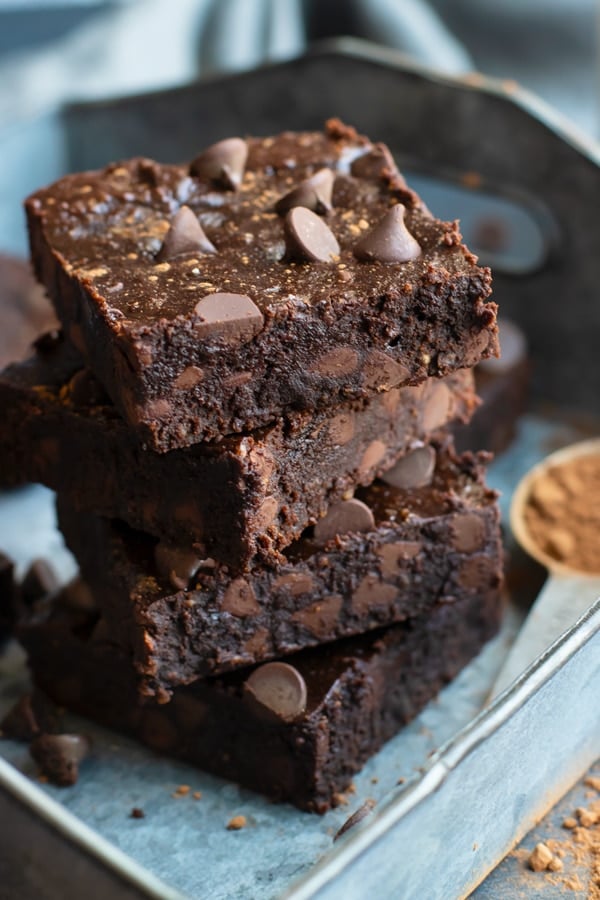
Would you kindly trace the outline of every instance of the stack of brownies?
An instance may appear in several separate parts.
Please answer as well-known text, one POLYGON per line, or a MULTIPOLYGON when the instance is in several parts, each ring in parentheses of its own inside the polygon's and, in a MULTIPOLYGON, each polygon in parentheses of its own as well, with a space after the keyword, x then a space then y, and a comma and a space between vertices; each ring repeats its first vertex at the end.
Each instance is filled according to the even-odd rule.
POLYGON ((41 608, 23 610, 20 631, 37 685, 60 704, 139 737, 144 743, 280 799, 323 813, 367 758, 449 681, 495 631, 499 619, 502 561, 496 496, 486 488, 481 458, 455 455, 447 432, 455 421, 468 421, 476 406, 471 369, 480 359, 497 354, 496 306, 488 301, 490 276, 462 244, 457 224, 437 221, 404 181, 385 146, 373 144, 336 120, 321 133, 287 133, 268 139, 227 139, 205 150, 189 166, 163 165, 141 158, 64 178, 26 201, 34 268, 54 305, 64 330, 38 340, 34 357, 0 375, 0 402, 4 418, 0 458, 13 483, 38 480, 57 490, 59 525, 94 602, 68 588, 41 608))

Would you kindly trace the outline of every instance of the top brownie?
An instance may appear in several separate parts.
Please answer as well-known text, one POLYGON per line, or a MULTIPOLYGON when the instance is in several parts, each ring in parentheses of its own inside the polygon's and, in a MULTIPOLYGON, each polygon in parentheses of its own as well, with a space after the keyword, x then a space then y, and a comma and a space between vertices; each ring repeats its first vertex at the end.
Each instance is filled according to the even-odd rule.
POLYGON ((125 418, 155 450, 162 451, 265 425, 289 409, 312 410, 475 365, 480 359, 497 354, 496 305, 488 301, 491 277, 462 243, 457 224, 436 220, 401 177, 385 145, 372 143, 334 119, 322 133, 285 133, 273 138, 230 139, 210 147, 188 165, 163 165, 141 158, 66 177, 31 196, 26 203, 34 267, 73 342, 79 348, 125 418))

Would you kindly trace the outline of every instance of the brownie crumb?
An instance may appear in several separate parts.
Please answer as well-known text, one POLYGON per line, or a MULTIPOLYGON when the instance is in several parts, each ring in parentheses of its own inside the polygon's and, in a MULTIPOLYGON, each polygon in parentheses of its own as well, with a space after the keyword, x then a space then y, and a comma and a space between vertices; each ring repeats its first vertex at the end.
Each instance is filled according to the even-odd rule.
POLYGON ((79 734, 41 734, 34 739, 30 746, 30 754, 41 769, 42 775, 46 776, 52 783, 61 786, 71 786, 77 782, 80 762, 90 753, 91 744, 88 738, 79 734))
POLYGON ((247 823, 246 817, 242 815, 237 815, 230 819, 226 826, 227 830, 231 831, 235 831, 240 830, 246 827, 247 823))
POLYGON ((584 780, 584 784, 594 789, 595 791, 600 792, 600 777, 596 776, 589 776, 584 780))
POLYGON ((200 800, 202 797, 202 793, 199 791, 195 791, 192 796, 194 800, 200 800))
POLYGON ((172 795, 175 798, 180 798, 186 796, 190 793, 190 786, 183 784, 178 786, 172 795))
POLYGON ((145 818, 145 813, 143 809, 136 807, 131 809, 129 817, 133 819, 140 819, 145 818))
POLYGON ((535 847, 528 859, 528 864, 531 870, 538 872, 548 870, 554 856, 548 846, 540 841, 535 847))
POLYGON ((577 826, 577 820, 573 817, 569 816, 562 822, 562 827, 569 830, 575 829, 577 826))
POLYGON ((597 813, 588 809, 583 807, 578 807, 575 812, 581 826, 585 828, 591 827, 597 823, 599 818, 597 813))

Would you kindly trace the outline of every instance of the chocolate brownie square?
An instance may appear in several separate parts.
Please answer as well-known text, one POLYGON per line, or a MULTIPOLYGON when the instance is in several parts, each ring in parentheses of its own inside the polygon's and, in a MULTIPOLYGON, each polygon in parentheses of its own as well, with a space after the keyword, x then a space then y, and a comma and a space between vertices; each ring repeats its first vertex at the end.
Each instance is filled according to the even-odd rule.
POLYGON ((423 615, 394 627, 299 653, 286 659, 178 688, 169 704, 140 700, 130 655, 114 645, 107 634, 98 638, 93 616, 61 604, 57 597, 46 619, 24 620, 19 630, 35 683, 57 703, 107 726, 131 734, 156 751, 174 756, 276 799, 289 801, 302 809, 323 813, 336 803, 364 762, 426 705, 444 687, 496 632, 502 611, 499 589, 488 587, 479 592, 466 594, 451 604, 441 603, 423 615))
POLYGON ((295 413, 257 431, 162 454, 142 447, 135 433, 127 426, 89 371, 83 369, 80 354, 58 337, 41 342, 37 355, 0 373, 0 406, 3 412, 3 427, 0 433, 0 469, 7 484, 36 480, 60 492, 75 507, 122 520, 177 546, 201 545, 203 554, 239 573, 252 564, 274 564, 281 560, 281 551, 326 512, 328 506, 393 466, 398 457, 431 437, 432 433, 452 420, 467 421, 476 405, 471 370, 460 370, 442 379, 429 379, 419 386, 398 388, 338 408, 295 413))
POLYGON ((464 596, 498 588, 502 580, 503 561, 496 493, 486 488, 482 463, 469 453, 457 459, 449 447, 427 445, 405 457, 379 481, 357 491, 354 498, 333 504, 327 515, 284 552, 284 561, 271 568, 258 567, 238 578, 191 552, 178 552, 115 521, 75 511, 59 496, 59 525, 103 616, 98 629, 132 653, 142 693, 166 700, 174 687, 205 676, 293 653, 299 649, 367 631, 422 614, 439 602, 450 604, 464 596))
POLYGON ((165 165, 139 158, 67 177, 31 196, 26 203, 33 263, 38 277, 46 287, 67 332, 132 428, 159 452, 236 432, 252 430, 277 420, 284 409, 316 410, 451 373, 497 353, 496 305, 489 300, 491 277, 462 243, 457 224, 436 220, 399 174, 387 149, 332 119, 323 133, 286 133, 270 138, 229 139, 207 149, 188 165, 165 165))

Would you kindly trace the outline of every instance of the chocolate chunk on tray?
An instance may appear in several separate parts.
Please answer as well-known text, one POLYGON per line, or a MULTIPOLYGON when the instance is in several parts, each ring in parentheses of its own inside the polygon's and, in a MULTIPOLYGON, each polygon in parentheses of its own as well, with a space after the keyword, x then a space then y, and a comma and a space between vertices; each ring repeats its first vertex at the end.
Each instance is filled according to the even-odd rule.
POLYGON ((467 421, 476 405, 470 370, 460 370, 442 379, 431 379, 416 387, 395 388, 364 401, 347 402, 337 409, 290 413, 288 417, 258 431, 163 454, 144 448, 135 433, 127 426, 72 346, 60 336, 48 339, 31 359, 0 372, 0 407, 4 416, 0 435, 0 468, 8 484, 37 480, 62 493, 73 506, 123 520, 135 528, 163 538, 168 545, 198 546, 195 552, 230 567, 231 572, 242 572, 255 563, 273 564, 281 561, 280 553, 335 502, 394 466, 398 458, 453 420, 467 421))
POLYGON ((293 655, 286 660, 287 682, 271 664, 178 688, 169 704, 140 700, 131 655, 115 647, 111 641, 94 639, 94 619, 57 604, 46 620, 23 621, 19 636, 26 649, 35 683, 57 702, 104 725, 132 734, 155 751, 172 755, 273 798, 291 802, 302 809, 325 813, 368 758, 412 718, 450 681, 496 631, 502 609, 498 587, 486 587, 476 592, 461 594, 453 604, 442 603, 418 617, 400 625, 293 655), (277 683, 269 683, 271 670, 277 683), (287 695, 283 702, 272 698, 287 695))
POLYGON ((133 655, 141 693, 167 699, 173 688, 204 676, 291 654, 300 649, 388 625, 425 612, 439 602, 451 604, 461 597, 499 588, 502 578, 502 555, 496 494, 485 487, 483 467, 470 453, 456 459, 448 447, 438 447, 437 466, 429 484, 401 489, 379 482, 357 491, 355 498, 334 504, 325 518, 285 551, 284 561, 271 568, 257 568, 237 578, 210 560, 165 551, 157 541, 118 522, 75 511, 59 496, 59 524, 102 613, 99 628, 133 655))
POLYGON ((467 368, 497 352, 496 305, 488 300, 491 278, 463 244, 456 224, 434 219, 396 169, 388 150, 331 120, 323 133, 286 133, 270 138, 228 139, 204 151, 190 165, 164 165, 142 158, 116 163, 100 171, 70 175, 31 196, 26 204, 35 272, 48 291, 71 341, 78 347, 124 417, 142 438, 160 452, 264 426, 278 419, 283 410, 317 410, 467 368))

